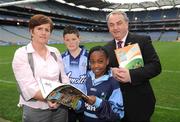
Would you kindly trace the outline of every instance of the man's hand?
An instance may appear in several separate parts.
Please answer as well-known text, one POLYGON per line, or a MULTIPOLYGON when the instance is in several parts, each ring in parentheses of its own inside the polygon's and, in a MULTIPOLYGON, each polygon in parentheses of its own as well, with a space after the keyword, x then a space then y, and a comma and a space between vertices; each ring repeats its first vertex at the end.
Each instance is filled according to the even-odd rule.
POLYGON ((130 74, 128 69, 124 68, 120 68, 122 67, 118 68, 111 68, 112 70, 113 77, 117 80, 122 83, 126 83, 131 82, 131 79, 130 74))

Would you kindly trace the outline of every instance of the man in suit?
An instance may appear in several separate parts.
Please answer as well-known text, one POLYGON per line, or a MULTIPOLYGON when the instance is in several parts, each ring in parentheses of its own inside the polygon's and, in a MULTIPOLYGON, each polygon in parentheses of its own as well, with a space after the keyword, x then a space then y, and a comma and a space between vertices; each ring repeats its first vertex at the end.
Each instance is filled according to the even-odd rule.
POLYGON ((155 105, 156 100, 150 83, 149 80, 154 77, 161 73, 161 66, 160 61, 151 41, 151 38, 148 36, 137 35, 129 32, 128 29, 129 24, 129 20, 126 14, 127 13, 122 12, 118 10, 114 10, 108 15, 107 16, 107 23, 109 30, 109 31, 112 35, 114 39, 106 44, 105 46, 108 51, 109 51, 110 59, 110 66, 112 70, 113 74, 113 75, 120 83, 121 90, 122 90, 125 108, 125 116, 122 120, 122 122, 150 122, 150 119, 154 111, 155 105), (141 51, 144 62, 144 67, 142 67, 134 69, 128 69, 120 67, 117 61, 114 50, 118 47, 119 42, 121 47, 128 46, 126 45, 131 44, 138 43, 141 51))

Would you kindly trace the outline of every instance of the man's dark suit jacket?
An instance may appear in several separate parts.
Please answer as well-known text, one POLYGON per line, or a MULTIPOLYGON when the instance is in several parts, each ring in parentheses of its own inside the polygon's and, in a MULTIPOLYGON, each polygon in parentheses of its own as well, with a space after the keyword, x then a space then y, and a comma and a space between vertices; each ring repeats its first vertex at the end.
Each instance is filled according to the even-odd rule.
MULTIPOLYGON (((120 84, 123 96, 125 108, 125 116, 123 120, 127 122, 134 122, 138 121, 139 122, 147 120, 151 120, 150 119, 151 116, 154 111, 155 105, 156 100, 151 86, 149 80, 150 79, 160 74, 161 70, 161 66, 160 61, 157 54, 154 49, 151 40, 152 39, 148 36, 137 35, 130 33, 129 32, 127 38, 125 42, 125 46, 129 45, 127 44, 132 44, 137 43, 139 44, 144 62, 144 67, 130 70, 131 82, 131 83, 120 84)), ((106 44, 105 47, 109 53, 110 59, 110 67, 119 67, 114 51, 116 49, 116 45, 115 40, 113 40, 106 44)))

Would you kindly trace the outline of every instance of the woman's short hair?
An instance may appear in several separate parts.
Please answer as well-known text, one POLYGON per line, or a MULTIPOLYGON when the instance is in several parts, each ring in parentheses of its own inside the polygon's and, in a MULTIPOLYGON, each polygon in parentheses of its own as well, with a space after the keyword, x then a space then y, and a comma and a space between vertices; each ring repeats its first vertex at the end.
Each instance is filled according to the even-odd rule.
POLYGON ((29 25, 29 29, 31 30, 35 28, 37 26, 44 24, 50 24, 50 32, 52 32, 53 28, 54 28, 53 23, 50 17, 46 16, 42 14, 37 14, 35 15, 30 18, 29 25))

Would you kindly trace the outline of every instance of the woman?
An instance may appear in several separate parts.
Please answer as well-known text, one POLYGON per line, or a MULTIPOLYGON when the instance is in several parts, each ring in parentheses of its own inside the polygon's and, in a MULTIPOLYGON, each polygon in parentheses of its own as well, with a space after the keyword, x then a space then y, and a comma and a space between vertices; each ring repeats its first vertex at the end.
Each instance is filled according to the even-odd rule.
POLYGON ((29 30, 31 35, 31 39, 32 41, 26 46, 24 46, 16 50, 12 64, 13 69, 21 94, 20 93, 20 98, 19 105, 23 107, 23 116, 22 121, 25 122, 66 122, 67 118, 67 110, 65 109, 57 103, 54 103, 43 98, 40 89, 38 85, 38 80, 43 79, 49 80, 53 82, 54 81, 59 81, 59 74, 63 83, 68 83, 69 81, 68 77, 65 74, 61 56, 59 51, 56 48, 48 46, 47 45, 49 39, 53 29, 53 23, 51 19, 44 15, 38 14, 31 17, 31 18, 29 22, 29 30), (29 62, 29 58, 28 54, 32 54, 33 62, 33 69, 29 62), (54 57, 52 53, 56 55, 54 57), (56 57, 60 57, 61 58, 56 58, 56 57))

